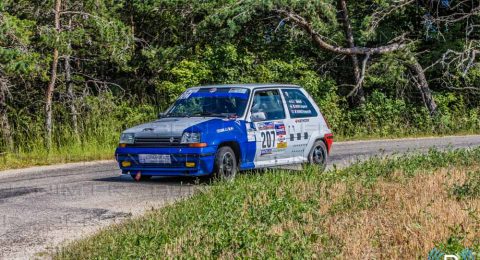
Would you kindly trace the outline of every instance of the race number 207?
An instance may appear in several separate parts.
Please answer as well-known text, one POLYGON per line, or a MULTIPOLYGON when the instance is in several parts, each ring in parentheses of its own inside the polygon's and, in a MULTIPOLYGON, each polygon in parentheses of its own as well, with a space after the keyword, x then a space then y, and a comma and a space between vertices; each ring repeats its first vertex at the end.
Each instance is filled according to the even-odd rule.
POLYGON ((267 131, 261 132, 262 146, 262 148, 271 148, 275 146, 275 131, 273 130, 271 131, 267 131))

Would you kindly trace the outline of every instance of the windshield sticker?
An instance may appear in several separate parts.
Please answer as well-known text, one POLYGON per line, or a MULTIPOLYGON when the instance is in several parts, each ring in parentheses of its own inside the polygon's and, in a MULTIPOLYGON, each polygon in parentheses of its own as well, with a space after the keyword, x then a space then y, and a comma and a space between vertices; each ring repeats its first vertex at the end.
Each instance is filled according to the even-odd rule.
POLYGON ((217 129, 216 133, 217 132, 218 133, 228 132, 234 130, 234 128, 232 127, 227 127, 225 128, 217 129))
POLYGON ((233 88, 229 90, 229 93, 236 93, 243 94, 247 93, 248 90, 247 89, 239 88, 233 88))
POLYGON ((217 91, 218 92, 209 93, 211 92, 202 92, 192 93, 191 97, 200 97, 204 98, 205 97, 224 98, 237 98, 244 99, 248 100, 249 97, 248 94, 234 93, 221 92, 217 91))
POLYGON ((261 123, 257 123, 257 126, 258 130, 267 130, 274 129, 274 123, 272 122, 265 122, 261 123))
POLYGON ((213 93, 217 91, 217 88, 212 88, 208 91, 211 93, 213 93))
POLYGON ((179 98, 180 99, 185 99, 189 98, 191 94, 198 92, 199 89, 189 89, 185 91, 179 98))

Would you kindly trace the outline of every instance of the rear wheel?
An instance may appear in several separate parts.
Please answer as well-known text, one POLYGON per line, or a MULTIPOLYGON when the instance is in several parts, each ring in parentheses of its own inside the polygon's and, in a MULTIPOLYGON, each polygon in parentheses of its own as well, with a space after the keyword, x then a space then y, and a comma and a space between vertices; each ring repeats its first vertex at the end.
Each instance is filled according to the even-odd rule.
POLYGON ((220 180, 232 181, 235 177, 238 170, 237 161, 235 153, 229 146, 224 146, 219 148, 216 154, 215 158, 215 162, 214 177, 220 180))
POLYGON ((327 165, 328 159, 328 154, 327 149, 325 143, 321 140, 315 142, 309 154, 308 160, 310 164, 319 166, 319 167, 323 173, 327 165))

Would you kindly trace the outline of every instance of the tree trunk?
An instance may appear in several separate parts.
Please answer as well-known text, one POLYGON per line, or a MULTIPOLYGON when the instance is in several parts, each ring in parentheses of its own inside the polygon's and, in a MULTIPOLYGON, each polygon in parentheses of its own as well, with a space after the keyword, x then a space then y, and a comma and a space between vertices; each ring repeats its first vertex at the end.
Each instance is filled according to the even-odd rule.
MULTIPOLYGON (((355 86, 358 86, 356 92, 357 103, 361 104, 365 102, 365 97, 363 88, 361 85, 361 72, 359 60, 357 54, 352 54, 354 55, 350 55, 353 65, 353 70, 355 81, 355 86)), ((342 17, 345 33, 346 38, 349 48, 354 48, 355 46, 354 38, 350 21, 347 7, 346 0, 339 0, 340 9, 341 9, 343 17, 342 17)))
MULTIPOLYGON (((65 77, 67 92, 68 100, 68 104, 70 109, 72 122, 72 126, 75 136, 75 137, 78 141, 79 135, 78 127, 77 112, 75 104, 75 99, 73 87, 73 83, 71 77, 71 63, 70 65, 71 56, 66 54, 65 59, 65 77)), ((70 17, 68 25, 69 26, 69 30, 71 30, 72 21, 70 17)), ((71 49, 71 43, 69 42, 67 48, 68 46, 69 53, 71 49)))
POLYGON ((414 75, 416 79, 416 85, 420 92, 424 104, 429 111, 432 116, 436 114, 437 110, 437 106, 433 96, 427 80, 423 69, 421 65, 417 59, 413 58, 410 62, 406 62, 408 67, 414 75))
MULTIPOLYGON (((65 75, 66 85, 67 89, 68 103, 70 110, 72 122, 72 127, 76 138, 78 139, 79 135, 78 126, 77 112, 75 104, 75 99, 73 87, 73 83, 71 77, 71 72, 70 57, 69 55, 65 57, 65 75)), ((69 46, 70 48, 70 43, 69 46)))
POLYGON ((1 136, 3 140, 0 144, 3 144, 5 146, 6 150, 11 151, 13 150, 13 139, 11 134, 11 130, 8 118, 7 109, 7 105, 6 101, 7 95, 8 81, 0 76, 0 118, 1 136))
MULTIPOLYGON (((45 108, 46 118, 45 122, 46 136, 46 147, 49 152, 51 150, 52 142, 52 99, 56 81, 57 75, 57 70, 59 55, 58 49, 55 45, 53 52, 53 58, 51 67, 51 71, 50 80, 46 92, 46 101, 45 108)), ((55 9, 55 28, 57 35, 55 44, 58 44, 59 39, 58 35, 60 31, 60 16, 61 0, 56 0, 55 9)))

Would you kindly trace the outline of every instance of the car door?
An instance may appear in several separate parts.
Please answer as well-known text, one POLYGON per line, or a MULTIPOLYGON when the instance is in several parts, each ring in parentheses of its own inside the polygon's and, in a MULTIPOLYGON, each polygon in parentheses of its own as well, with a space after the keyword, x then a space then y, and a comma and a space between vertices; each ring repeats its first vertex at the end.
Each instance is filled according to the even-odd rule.
POLYGON ((309 152, 310 143, 315 142, 311 137, 318 136, 318 114, 317 109, 309 99, 303 89, 297 88, 288 88, 282 89, 282 93, 285 100, 289 118, 286 122, 287 128, 290 133, 288 137, 289 144, 287 149, 287 153, 292 155, 295 163, 299 163, 306 160, 309 152))
POLYGON ((286 140, 287 132, 285 124, 286 114, 284 104, 279 89, 259 89, 254 92, 252 103, 249 113, 255 135, 256 143, 256 151, 254 163, 256 167, 263 167, 276 165, 278 160, 285 157, 286 147, 286 140))

